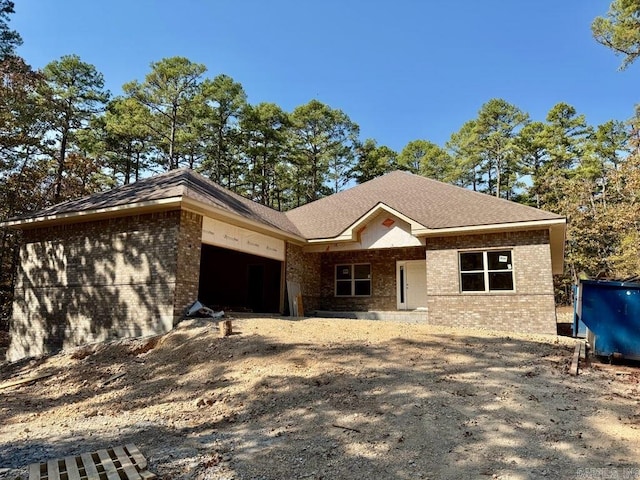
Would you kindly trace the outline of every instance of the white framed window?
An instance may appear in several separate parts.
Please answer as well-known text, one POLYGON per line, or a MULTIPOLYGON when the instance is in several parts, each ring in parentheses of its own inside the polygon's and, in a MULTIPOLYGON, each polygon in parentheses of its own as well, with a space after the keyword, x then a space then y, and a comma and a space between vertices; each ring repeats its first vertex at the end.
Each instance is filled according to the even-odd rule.
POLYGON ((488 250, 484 251, 459 252, 460 292, 480 292, 515 291, 513 269, 513 254, 512 250, 488 250))
POLYGON ((335 267, 335 296, 371 296, 371 264, 342 264, 335 267))

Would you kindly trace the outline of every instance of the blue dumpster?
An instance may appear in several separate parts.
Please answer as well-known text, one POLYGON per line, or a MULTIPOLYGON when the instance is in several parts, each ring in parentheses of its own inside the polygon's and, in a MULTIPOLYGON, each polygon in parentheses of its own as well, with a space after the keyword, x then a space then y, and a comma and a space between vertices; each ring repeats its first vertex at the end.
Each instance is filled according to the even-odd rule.
POLYGON ((608 357, 620 355, 626 358, 640 359, 640 283, 612 281, 581 280, 578 286, 578 293, 576 300, 574 323, 574 335, 581 331, 581 324, 585 325, 588 331, 587 335, 592 350, 595 355, 608 357))

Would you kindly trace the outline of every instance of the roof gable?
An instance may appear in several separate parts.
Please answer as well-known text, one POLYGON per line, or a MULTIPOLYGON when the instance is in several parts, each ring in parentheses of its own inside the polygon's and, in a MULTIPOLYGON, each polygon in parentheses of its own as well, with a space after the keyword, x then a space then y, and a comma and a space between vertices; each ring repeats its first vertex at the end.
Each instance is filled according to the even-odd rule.
POLYGON ((291 210, 285 214, 296 226, 302 235, 308 239, 334 239, 344 234, 353 225, 360 223, 378 205, 382 204, 425 228, 422 233, 455 228, 473 227, 555 220, 564 220, 561 216, 523 205, 402 171, 395 171, 356 186, 352 188, 291 210))
POLYGON ((359 218, 338 235, 332 238, 332 241, 339 241, 343 240, 352 241, 356 240, 360 232, 370 224, 372 220, 381 215, 385 214, 394 216, 408 224, 411 233, 415 235, 418 232, 425 229, 426 227, 383 203, 379 203, 359 218))
POLYGON ((418 247, 426 245, 425 239, 416 236, 411 232, 415 228, 405 217, 394 214, 388 209, 376 208, 366 220, 349 229, 350 234, 329 241, 321 240, 310 240, 304 248, 304 252, 317 252, 365 250, 395 248, 418 247))

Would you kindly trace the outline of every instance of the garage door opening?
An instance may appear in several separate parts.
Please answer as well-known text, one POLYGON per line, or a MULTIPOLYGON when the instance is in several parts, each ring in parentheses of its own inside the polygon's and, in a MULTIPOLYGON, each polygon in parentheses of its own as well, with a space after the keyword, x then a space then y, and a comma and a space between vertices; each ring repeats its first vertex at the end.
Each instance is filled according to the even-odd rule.
POLYGON ((282 262, 263 257, 209 245, 203 243, 201 253, 199 292, 199 300, 206 305, 215 310, 236 311, 247 311, 259 313, 280 313, 282 262))

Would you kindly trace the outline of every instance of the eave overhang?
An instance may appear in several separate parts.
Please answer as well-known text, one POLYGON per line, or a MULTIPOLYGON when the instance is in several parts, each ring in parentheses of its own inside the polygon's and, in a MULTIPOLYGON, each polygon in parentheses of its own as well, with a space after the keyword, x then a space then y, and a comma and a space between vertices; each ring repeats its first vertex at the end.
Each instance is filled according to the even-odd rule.
POLYGON ((12 228, 24 230, 38 228, 74 223, 85 222, 99 220, 106 218, 111 218, 179 209, 182 201, 182 196, 177 196, 168 198, 94 209, 90 209, 49 215, 44 215, 21 219, 9 220, 0 223, 0 228, 12 228))
POLYGON ((279 228, 218 207, 183 196, 168 197, 169 198, 87 210, 40 216, 30 218, 10 220, 0 223, 0 227, 25 230, 67 224, 93 221, 111 218, 182 209, 224 221, 300 245, 317 245, 358 241, 358 235, 365 226, 378 215, 385 212, 398 218, 410 225, 411 234, 418 238, 440 237, 529 230, 549 230, 552 265, 552 273, 563 274, 566 227, 566 218, 495 224, 451 227, 431 229, 383 203, 379 203, 363 215, 338 235, 333 237, 307 239, 279 228))
POLYGON ((184 210, 191 211, 214 219, 221 220, 236 226, 242 227, 295 243, 299 245, 303 245, 307 242, 303 237, 286 231, 274 226, 250 219, 242 215, 223 209, 212 206, 206 203, 195 200, 185 196, 181 205, 184 210))
POLYGON ((363 227, 376 216, 382 212, 386 212, 403 220, 411 226, 411 234, 418 238, 432 238, 437 237, 520 231, 549 230, 552 267, 552 274, 563 274, 566 227, 566 219, 562 218, 516 222, 511 222, 496 224, 460 226, 441 228, 429 228, 412 219, 383 203, 379 203, 338 235, 333 237, 308 239, 306 244, 313 245, 344 243, 357 241, 358 234, 363 227))
POLYGON ((163 199, 102 208, 33 217, 22 219, 8 220, 0 223, 0 228, 11 228, 25 230, 76 223, 81 223, 119 217, 182 209, 227 222, 231 224, 249 229, 301 245, 305 244, 306 240, 300 236, 221 208, 183 196, 177 196, 163 199))

